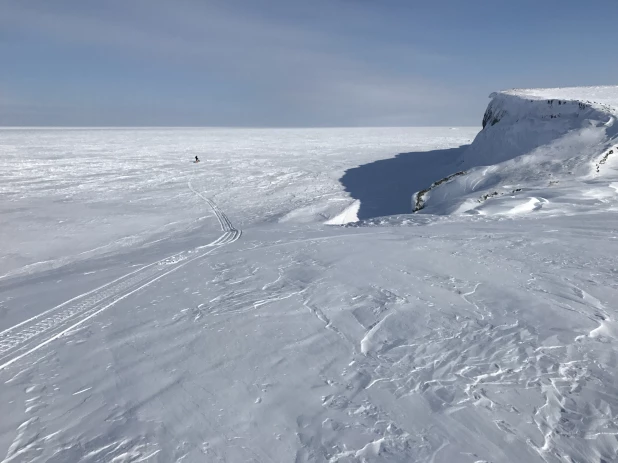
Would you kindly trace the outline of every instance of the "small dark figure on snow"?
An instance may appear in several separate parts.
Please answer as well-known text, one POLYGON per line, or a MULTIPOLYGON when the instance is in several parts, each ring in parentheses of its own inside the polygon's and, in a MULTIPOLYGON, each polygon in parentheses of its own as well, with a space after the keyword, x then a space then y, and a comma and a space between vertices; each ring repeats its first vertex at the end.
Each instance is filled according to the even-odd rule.
POLYGON ((195 157, 195 161, 193 162, 197 163, 200 162, 200 161, 197 155, 195 157))

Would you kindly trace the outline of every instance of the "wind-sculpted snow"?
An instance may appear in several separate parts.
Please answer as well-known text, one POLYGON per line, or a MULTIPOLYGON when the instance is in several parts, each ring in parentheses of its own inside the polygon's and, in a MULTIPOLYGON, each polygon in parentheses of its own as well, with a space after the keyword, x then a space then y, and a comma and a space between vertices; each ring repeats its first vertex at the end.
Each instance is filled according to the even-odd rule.
POLYGON ((223 247, 109 308, 100 318, 76 328, 2 371, 2 393, 10 420, 3 438, 13 460, 47 461, 55 454, 58 461, 106 461, 116 457, 140 459, 155 454, 154 461, 360 461, 509 462, 614 461, 618 450, 618 413, 615 354, 616 245, 611 237, 618 226, 615 215, 596 214, 587 218, 585 227, 579 218, 547 218, 529 223, 469 220, 417 227, 298 230, 292 235, 273 226, 256 229, 231 249, 223 247))
MULTIPOLYGON (((124 165, 165 160, 174 145, 183 165, 134 170, 118 183, 82 167, 83 192, 77 175, 24 173, 15 156, 4 160, 19 181, 7 208, 12 217, 25 219, 9 238, 21 260, 43 261, 42 247, 26 253, 33 236, 48 244, 54 265, 30 265, 0 279, 0 457, 5 462, 288 462, 561 463, 618 461, 618 264, 618 214, 613 207, 618 181, 611 181, 616 149, 609 145, 611 127, 598 118, 590 139, 583 129, 560 135, 544 149, 546 165, 552 166, 550 144, 557 157, 576 146, 600 148, 587 164, 571 164, 588 172, 569 183, 561 177, 533 186, 514 182, 504 189, 473 191, 477 214, 411 214, 411 185, 404 185, 404 167, 415 168, 408 176, 412 185, 437 183, 426 200, 428 211, 442 190, 484 169, 456 169, 472 129, 386 129, 384 137, 401 136, 390 143, 371 129, 348 131, 231 131, 221 138, 242 134, 253 141, 225 139, 230 150, 193 165, 189 161, 203 137, 188 130, 159 134, 155 131, 96 134, 98 158, 112 159, 105 149, 115 140, 135 137, 126 153, 153 137, 160 147, 124 165), (138 238, 77 257, 61 255, 63 233, 80 249, 118 239, 118 234, 96 229, 102 216, 94 197, 113 223, 138 238), (182 225, 151 234, 143 229, 179 220, 182 225), (72 184, 73 198, 54 188, 62 177, 72 184), (28 188, 34 176, 45 194, 28 188), (312 139, 294 143, 284 136, 312 139)), ((540 157, 523 155, 494 166, 486 173, 529 182, 528 167, 538 166, 540 157)), ((68 154, 57 159, 74 167, 81 162, 68 154)), ((499 130, 505 117, 484 131, 499 130)), ((89 144, 76 144, 75 151, 86 152, 89 144)))
POLYGON ((515 90, 493 94, 483 120, 484 128, 456 163, 458 170, 466 170, 468 174, 438 187, 432 187, 422 194, 424 212, 441 214, 466 213, 487 215, 502 214, 509 215, 534 212, 562 214, 600 208, 612 210, 616 207, 616 195, 609 185, 618 180, 617 159, 611 157, 618 146, 618 87, 592 87, 594 88, 515 90), (532 201, 541 206, 530 209, 521 206, 532 201))

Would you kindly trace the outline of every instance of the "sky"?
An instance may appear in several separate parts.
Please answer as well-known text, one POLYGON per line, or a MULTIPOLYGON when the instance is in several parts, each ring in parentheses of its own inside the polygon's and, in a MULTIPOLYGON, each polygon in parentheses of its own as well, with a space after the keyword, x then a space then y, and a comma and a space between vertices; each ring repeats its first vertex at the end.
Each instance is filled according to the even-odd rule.
POLYGON ((491 92, 507 88, 618 84, 618 63, 613 48, 618 12, 617 0, 431 0, 106 0, 98 1, 0 0, 0 126, 206 126, 253 127, 404 126, 479 126, 491 92))

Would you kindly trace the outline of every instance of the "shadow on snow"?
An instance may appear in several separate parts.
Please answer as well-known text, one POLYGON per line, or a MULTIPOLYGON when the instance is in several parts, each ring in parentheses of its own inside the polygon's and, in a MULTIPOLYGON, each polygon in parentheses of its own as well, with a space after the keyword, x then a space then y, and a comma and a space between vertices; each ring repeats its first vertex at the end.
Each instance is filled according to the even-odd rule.
POLYGON ((351 197, 360 201, 360 208, 358 212, 358 220, 364 220, 377 217, 412 213, 411 199, 414 193, 428 187, 434 182, 456 171, 455 162, 469 145, 464 145, 457 148, 419 152, 402 153, 392 158, 377 161, 348 169, 339 180, 351 197))

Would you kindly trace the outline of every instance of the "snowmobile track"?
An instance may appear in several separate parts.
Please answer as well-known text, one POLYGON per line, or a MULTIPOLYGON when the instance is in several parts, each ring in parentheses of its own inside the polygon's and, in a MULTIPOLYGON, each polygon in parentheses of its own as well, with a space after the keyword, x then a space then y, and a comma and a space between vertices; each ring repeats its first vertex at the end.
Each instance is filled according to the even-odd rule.
MULTIPOLYGON (((238 240, 242 236, 242 231, 235 228, 234 227, 229 219, 221 209, 212 200, 196 190, 189 179, 188 185, 189 189, 208 204, 213 211, 219 223, 224 234, 220 239, 222 240, 223 244, 228 244, 238 240), (228 237, 224 237, 227 233, 228 237)), ((220 245, 222 242, 216 242, 220 245)))
POLYGON ((93 290, 75 297, 55 307, 0 332, 0 370, 73 330, 101 312, 158 280, 196 260, 205 257, 219 247, 233 243, 241 237, 242 232, 234 227, 229 219, 212 200, 195 190, 189 181, 189 188, 206 202, 213 211, 221 227, 222 235, 212 242, 193 250, 183 251, 140 268, 93 290), (205 248, 211 248, 206 251, 199 251, 205 248))

